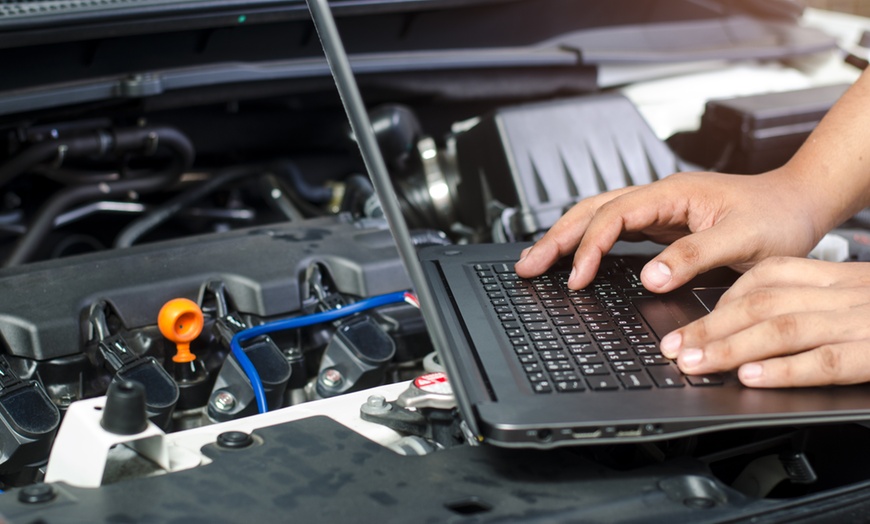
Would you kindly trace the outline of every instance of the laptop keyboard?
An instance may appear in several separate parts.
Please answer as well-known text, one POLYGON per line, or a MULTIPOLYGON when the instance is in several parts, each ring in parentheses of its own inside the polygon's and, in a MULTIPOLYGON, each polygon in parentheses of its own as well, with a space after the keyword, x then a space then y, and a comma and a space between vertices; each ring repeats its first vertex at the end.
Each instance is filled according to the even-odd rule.
POLYGON ((684 376, 675 364, 660 353, 657 338, 631 302, 653 296, 642 285, 638 276, 625 259, 608 257, 602 265, 595 281, 584 290, 571 290, 567 288, 568 271, 556 271, 531 279, 523 279, 514 272, 512 263, 476 264, 474 269, 494 311, 505 332, 533 390, 538 393, 630 390, 634 389, 704 387, 723 385, 721 375, 684 376))

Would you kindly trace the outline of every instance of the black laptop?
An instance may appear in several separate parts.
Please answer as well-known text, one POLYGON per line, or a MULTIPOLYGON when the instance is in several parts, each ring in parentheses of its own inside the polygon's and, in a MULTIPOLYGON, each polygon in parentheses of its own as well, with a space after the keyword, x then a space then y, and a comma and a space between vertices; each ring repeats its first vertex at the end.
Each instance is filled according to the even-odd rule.
POLYGON ((723 270, 708 273, 667 296, 654 296, 641 287, 638 275, 648 255, 614 254, 606 257, 595 281, 584 291, 567 290, 567 270, 558 267, 544 276, 524 281, 512 271, 523 244, 488 244, 434 247, 416 253, 326 0, 307 1, 363 157, 404 262, 419 297, 429 333, 447 369, 465 423, 476 440, 501 446, 540 447, 585 443, 626 442, 670 438, 729 428, 864 420, 870 418, 870 385, 841 387, 766 390, 743 388, 732 374, 684 377, 674 363, 660 355, 657 344, 664 334, 707 313, 735 275, 723 270))

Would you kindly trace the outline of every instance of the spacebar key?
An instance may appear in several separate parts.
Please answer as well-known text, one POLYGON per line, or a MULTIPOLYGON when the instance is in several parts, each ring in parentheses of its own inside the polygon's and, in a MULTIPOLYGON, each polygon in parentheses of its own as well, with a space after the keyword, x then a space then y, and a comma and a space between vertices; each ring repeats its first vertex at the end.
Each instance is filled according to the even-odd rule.
POLYGON ((647 370, 652 377, 657 386, 661 388, 681 388, 685 386, 682 375, 677 367, 673 363, 666 366, 652 366, 647 368, 647 370))

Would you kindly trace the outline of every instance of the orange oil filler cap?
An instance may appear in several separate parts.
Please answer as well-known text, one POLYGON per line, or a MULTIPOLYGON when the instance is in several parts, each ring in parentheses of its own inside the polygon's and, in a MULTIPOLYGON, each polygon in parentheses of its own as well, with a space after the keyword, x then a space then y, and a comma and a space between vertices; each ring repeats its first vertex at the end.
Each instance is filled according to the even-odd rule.
POLYGON ((177 363, 185 363, 194 361, 196 357, 190 350, 190 343, 202 332, 204 320, 201 308, 194 301, 184 298, 176 298, 165 303, 158 314, 158 326, 162 334, 168 339, 176 344, 177 352, 171 359, 177 363))

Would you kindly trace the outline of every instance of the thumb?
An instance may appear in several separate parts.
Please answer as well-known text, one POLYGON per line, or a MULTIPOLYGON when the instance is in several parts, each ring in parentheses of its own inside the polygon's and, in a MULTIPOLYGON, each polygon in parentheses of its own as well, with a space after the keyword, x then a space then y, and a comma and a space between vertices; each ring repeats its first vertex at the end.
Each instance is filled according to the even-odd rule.
POLYGON ((741 252, 741 248, 744 244, 738 236, 718 225, 700 232, 694 233, 678 239, 645 265, 640 276, 642 283, 648 290, 659 293, 671 291, 683 285, 699 274, 716 267, 730 265, 746 259, 750 254, 741 252))

